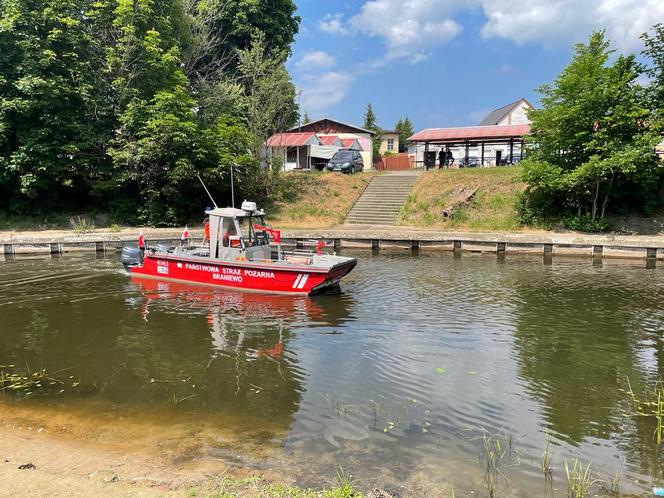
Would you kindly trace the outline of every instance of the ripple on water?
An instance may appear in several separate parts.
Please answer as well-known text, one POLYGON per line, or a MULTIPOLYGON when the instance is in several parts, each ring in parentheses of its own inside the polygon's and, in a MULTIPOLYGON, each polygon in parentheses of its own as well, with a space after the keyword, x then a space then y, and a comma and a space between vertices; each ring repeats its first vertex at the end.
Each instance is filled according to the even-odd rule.
POLYGON ((431 485, 450 479, 457 483, 457 496, 482 487, 480 459, 483 431, 510 439, 521 453, 521 465, 508 468, 514 496, 532 496, 541 489, 539 461, 547 437, 555 448, 555 467, 559 473, 564 459, 576 455, 593 462, 607 474, 617 460, 625 462, 625 480, 646 482, 662 465, 652 448, 652 427, 638 418, 624 416, 624 379, 643 385, 664 373, 663 311, 664 273, 619 266, 594 267, 586 261, 557 262, 547 267, 535 260, 508 258, 502 264, 487 256, 424 255, 418 258, 396 254, 377 257, 360 257, 360 263, 344 284, 341 295, 311 297, 263 296, 168 284, 130 282, 114 260, 15 261, 0 266, 0 320, 13 326, 0 339, 0 360, 43 362, 51 369, 76 366, 76 375, 101 387, 94 396, 117 403, 168 406, 177 401, 183 413, 251 415, 283 433, 288 459, 304 475, 319 472, 332 476, 341 464, 364 482, 373 482, 378 469, 390 469, 382 479, 406 482, 428 480, 431 485))

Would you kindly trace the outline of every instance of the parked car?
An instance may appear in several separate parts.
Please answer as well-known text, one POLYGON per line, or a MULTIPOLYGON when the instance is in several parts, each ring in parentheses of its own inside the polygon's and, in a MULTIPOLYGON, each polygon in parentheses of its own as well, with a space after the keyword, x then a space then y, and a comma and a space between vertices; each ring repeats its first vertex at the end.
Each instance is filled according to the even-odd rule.
POLYGON ((337 171, 345 173, 354 173, 359 171, 363 171, 364 163, 362 156, 358 151, 348 150, 339 150, 330 160, 327 166, 327 171, 337 171))
POLYGON ((458 160, 459 167, 476 167, 481 166, 481 162, 479 158, 477 157, 469 157, 467 158, 463 157, 458 160))

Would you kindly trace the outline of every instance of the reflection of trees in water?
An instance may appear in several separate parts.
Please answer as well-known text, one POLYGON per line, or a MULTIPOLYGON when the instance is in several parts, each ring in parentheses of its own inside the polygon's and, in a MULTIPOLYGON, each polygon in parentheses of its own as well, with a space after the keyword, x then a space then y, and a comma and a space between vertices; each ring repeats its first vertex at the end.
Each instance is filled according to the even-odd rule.
POLYGON ((156 281, 124 289, 126 294, 77 302, 61 302, 54 306, 42 306, 37 317, 27 308, 12 310, 12 321, 17 325, 10 334, 3 334, 0 340, 2 359, 20 363, 40 364, 52 371, 67 367, 86 384, 96 385, 98 397, 121 403, 177 404, 184 409, 224 410, 228 413, 249 414, 274 418, 290 417, 299 404, 302 375, 297 360, 288 347, 294 323, 300 321, 338 323, 347 317, 347 309, 338 298, 323 305, 306 297, 268 296, 232 293, 198 287, 188 288, 156 281))
MULTIPOLYGON (((520 369, 520 377, 526 381, 525 389, 542 404, 542 414, 551 430, 576 445, 591 437, 606 439, 616 438, 620 448, 630 455, 629 460, 639 462, 643 472, 651 474, 660 467, 653 442, 653 421, 634 416, 624 390, 628 376, 633 385, 642 386, 649 376, 638 354, 644 349, 643 341, 653 323, 660 323, 664 317, 659 310, 659 288, 644 284, 633 271, 623 274, 617 268, 600 275, 579 271, 525 273, 525 278, 515 282, 518 323, 514 338, 514 347, 520 369)), ((662 342, 655 339, 658 374, 664 374, 662 342)))

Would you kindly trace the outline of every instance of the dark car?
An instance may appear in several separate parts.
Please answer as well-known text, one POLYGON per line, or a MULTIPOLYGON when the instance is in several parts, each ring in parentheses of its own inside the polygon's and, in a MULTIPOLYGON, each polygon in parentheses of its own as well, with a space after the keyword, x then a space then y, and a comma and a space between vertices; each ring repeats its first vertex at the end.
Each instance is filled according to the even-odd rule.
POLYGON ((458 162, 460 168, 461 167, 476 167, 481 166, 481 162, 479 158, 475 157, 469 157, 467 158, 463 157, 465 158, 460 158, 458 162))
POLYGON ((362 156, 358 151, 348 150, 340 150, 331 158, 327 166, 327 171, 337 171, 345 173, 354 173, 359 171, 363 171, 364 163, 362 156))

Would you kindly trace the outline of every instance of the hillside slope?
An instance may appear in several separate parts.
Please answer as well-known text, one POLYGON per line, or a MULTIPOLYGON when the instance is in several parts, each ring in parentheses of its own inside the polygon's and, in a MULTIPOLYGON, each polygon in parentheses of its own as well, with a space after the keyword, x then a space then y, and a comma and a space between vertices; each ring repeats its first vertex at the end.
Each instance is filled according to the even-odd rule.
POLYGON ((516 206, 519 194, 525 190, 525 184, 520 179, 521 168, 517 166, 510 167, 437 170, 427 172, 421 176, 402 211, 398 221, 400 225, 423 227, 445 230, 451 229, 472 230, 518 230, 523 229, 517 218, 516 206), (458 209, 451 218, 447 219, 442 216, 442 210, 448 203, 453 190, 461 185, 471 189, 478 188, 477 192, 469 204, 458 209))

